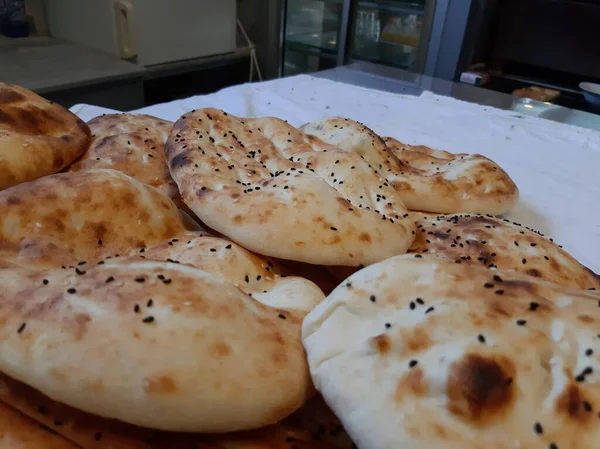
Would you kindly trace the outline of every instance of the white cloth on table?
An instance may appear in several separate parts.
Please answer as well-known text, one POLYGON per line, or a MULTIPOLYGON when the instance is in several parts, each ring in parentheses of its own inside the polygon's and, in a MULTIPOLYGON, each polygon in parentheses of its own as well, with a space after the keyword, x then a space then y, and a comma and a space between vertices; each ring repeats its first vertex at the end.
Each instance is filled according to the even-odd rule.
MULTIPOLYGON (((135 111, 174 121, 187 111, 205 107, 219 108, 237 116, 277 116, 296 126, 327 116, 338 115, 362 122, 382 136, 390 136, 409 144, 420 144, 452 152, 479 153, 491 158, 507 171, 519 187, 521 195, 518 205, 506 217, 538 230, 552 237, 576 258, 596 272, 600 272, 600 183, 596 182, 600 175, 600 132, 458 100, 426 92, 419 96, 395 94, 358 87, 304 75, 228 88, 213 94, 198 96, 148 107, 135 111)), ((71 109, 85 120, 113 111, 88 105, 75 105, 71 109)))

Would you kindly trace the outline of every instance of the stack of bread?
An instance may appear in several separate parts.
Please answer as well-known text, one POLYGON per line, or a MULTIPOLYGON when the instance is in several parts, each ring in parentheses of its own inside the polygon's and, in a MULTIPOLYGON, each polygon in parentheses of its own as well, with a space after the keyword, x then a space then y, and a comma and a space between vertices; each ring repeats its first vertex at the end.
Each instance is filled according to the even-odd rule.
POLYGON ((100 116, 86 124, 68 111, 18 86, 0 85, 0 449, 259 449, 378 449, 419 448, 559 449, 600 448, 599 354, 600 350, 600 278, 541 233, 502 217, 518 202, 518 188, 502 168, 483 155, 453 154, 382 137, 349 118, 327 118, 296 128, 277 118, 241 118, 216 109, 191 110, 174 123, 143 115, 120 114, 100 116))

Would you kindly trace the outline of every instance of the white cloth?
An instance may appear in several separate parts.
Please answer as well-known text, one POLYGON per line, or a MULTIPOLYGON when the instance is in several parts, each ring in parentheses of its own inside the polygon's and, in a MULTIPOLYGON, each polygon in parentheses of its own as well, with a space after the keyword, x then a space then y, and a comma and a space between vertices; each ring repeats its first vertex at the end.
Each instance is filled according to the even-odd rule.
MULTIPOLYGON (((358 87, 303 75, 266 82, 236 86, 208 95, 191 97, 134 111, 174 121, 187 111, 204 107, 216 107, 238 116, 277 116, 296 126, 326 116, 338 115, 361 121, 382 136, 390 136, 410 144, 423 144, 434 148, 453 152, 480 153, 493 159, 507 171, 519 187, 521 195, 518 205, 507 217, 551 236, 576 258, 596 272, 600 272, 600 186, 595 181, 600 175, 600 132, 461 101, 427 92, 420 96, 400 95, 358 87)), ((76 105, 72 109, 85 120, 112 111, 87 105, 76 105)))

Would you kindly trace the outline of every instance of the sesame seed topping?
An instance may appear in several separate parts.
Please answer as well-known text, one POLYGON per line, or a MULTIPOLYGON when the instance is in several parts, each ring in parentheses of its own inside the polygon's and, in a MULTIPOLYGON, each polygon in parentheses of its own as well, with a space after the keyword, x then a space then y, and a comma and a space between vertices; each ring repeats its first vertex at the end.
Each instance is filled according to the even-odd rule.
POLYGON ((76 293, 76 289, 74 288, 70 288, 66 291, 70 294, 74 294, 76 293))
POLYGON ((249 283, 249 277, 247 274, 245 277, 245 282, 249 283))
POLYGON ((106 279, 105 283, 109 283, 114 281, 116 279, 112 276, 110 276, 106 279))
POLYGON ((332 226, 332 227, 329 228, 333 231, 337 231, 338 229, 337 228, 332 226))
POLYGON ((586 356, 591 356, 593 353, 593 349, 590 348, 586 350, 585 353, 586 356))
POLYGON ((351 282, 347 282, 346 285, 347 288, 350 288, 352 286, 351 282))
POLYGON ((521 319, 516 321, 516 324, 520 326, 524 326, 527 322, 526 320, 521 319))
POLYGON ((494 293, 499 295, 503 295, 504 294, 504 290, 500 289, 498 291, 497 289, 494 293))
POLYGON ((147 316, 149 317, 145 317, 142 321, 144 323, 151 323, 155 321, 155 318, 152 316, 147 316))
POLYGON ((375 295, 371 295, 369 298, 371 302, 374 302, 372 303, 376 302, 376 298, 375 295))
POLYGON ((411 301, 409 305, 410 309, 413 310, 416 308, 416 304, 415 303, 411 301))
POLYGON ((492 288, 495 286, 491 283, 485 283, 484 286, 484 288, 492 288))
POLYGON ((278 316, 280 319, 284 319, 284 320, 288 318, 283 314, 280 313, 278 316))
POLYGON ((503 282, 503 281, 498 275, 494 275, 493 277, 494 281, 499 282, 503 282))
POLYGON ((422 305, 424 305, 424 302, 422 298, 416 298, 415 300, 417 304, 422 305))
POLYGON ((385 327, 388 328, 392 327, 391 326, 391 323, 385 323, 385 327))
POLYGON ((591 410, 593 409, 591 404, 587 401, 583 401, 584 409, 589 412, 593 411, 591 410))
POLYGON ((47 279, 43 279, 43 281, 42 281, 44 285, 48 285, 49 284, 49 280, 47 279))
POLYGON ((153 299, 149 299, 147 302, 147 307, 152 307, 153 305, 153 299))
POLYGON ((537 434, 541 434, 543 433, 543 429, 542 425, 538 422, 537 421, 534 425, 534 430, 537 434))
POLYGON ((25 322, 21 324, 18 329, 17 332, 19 334, 23 332, 26 326, 26 323, 25 322))
POLYGON ((485 337, 481 334, 479 334, 478 337, 477 336, 479 342, 484 343, 486 342, 485 337))
POLYGON ((135 278, 135 281, 139 283, 143 283, 145 282, 145 278, 140 276, 135 278))
POLYGON ((409 361, 409 367, 412 368, 418 364, 418 361, 413 359, 409 361))
POLYGON ((137 304, 135 304, 134 307, 134 312, 137 313, 140 311, 140 306, 137 304))

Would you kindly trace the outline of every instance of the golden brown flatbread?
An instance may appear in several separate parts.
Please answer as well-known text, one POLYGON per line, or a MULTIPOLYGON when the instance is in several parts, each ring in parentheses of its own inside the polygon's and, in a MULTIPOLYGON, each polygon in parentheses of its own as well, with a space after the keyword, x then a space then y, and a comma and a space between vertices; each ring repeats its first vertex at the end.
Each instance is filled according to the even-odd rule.
POLYGON ((315 385, 342 422, 348 433, 361 449, 426 448, 467 449, 490 448, 560 448, 583 449, 596 448, 600 439, 599 415, 600 383, 597 372, 600 358, 600 338, 598 334, 600 294, 565 288, 514 272, 493 271, 471 264, 461 264, 427 255, 408 255, 395 257, 368 267, 350 277, 306 317, 303 326, 303 339, 315 385))
POLYGON ((470 212, 477 213, 501 214, 511 209, 518 200, 518 189, 507 173, 493 161, 481 155, 453 154, 424 147, 410 147, 390 138, 382 139, 370 129, 360 123, 344 118, 330 117, 307 124, 300 128, 304 132, 347 151, 361 155, 370 165, 378 173, 390 183, 409 209, 442 213, 470 212))
MULTIPOLYGON (((9 404, 48 428, 79 444, 84 449, 295 449, 352 449, 353 445, 339 421, 319 397, 315 398, 293 415, 276 425, 254 431, 217 435, 179 434, 140 428, 117 421, 104 419, 78 410, 52 400, 30 387, 0 373, 0 400, 9 404)), ((43 446, 30 449, 45 449, 43 446)))
POLYGON ((177 208, 168 197, 159 191, 117 171, 100 169, 82 172, 57 174, 13 187, 0 192, 0 257, 12 257, 17 263, 41 266, 61 266, 93 261, 109 256, 123 255, 133 249, 140 248, 171 238, 185 230, 177 208))
POLYGON ((65 439, 49 428, 24 415, 18 411, 0 402, 0 449, 80 449, 78 446, 65 439))
POLYGON ((88 126, 76 116, 61 106, 51 102, 24 88, 14 85, 0 83, 0 190, 24 182, 33 180, 60 171, 82 155, 89 145, 90 133, 88 126))
POLYGON ((180 202, 180 197, 176 186, 169 173, 164 154, 164 146, 172 127, 174 123, 147 115, 128 114, 110 114, 97 117, 88 122, 92 135, 92 140, 88 150, 83 157, 71 167, 69 171, 77 171, 102 168, 118 170, 144 183, 160 189, 175 202, 180 202))
POLYGON ((309 144, 306 136, 285 122, 274 118, 241 119, 215 109, 202 109, 184 115, 177 122, 167 143, 166 152, 171 174, 177 183, 185 203, 210 227, 256 253, 278 258, 322 265, 343 265, 354 266, 371 263, 406 251, 414 238, 414 227, 401 200, 390 186, 372 171, 361 158, 313 139, 309 144))
POLYGON ((474 263, 489 267, 520 272, 567 287, 594 290, 600 290, 600 277, 584 266, 551 240, 546 238, 539 232, 515 222, 490 216, 464 214, 432 216, 410 213, 417 226, 417 237, 409 252, 426 253, 464 263, 474 263))
POLYGON ((246 293, 224 278, 180 263, 113 259, 102 264, 34 272, 16 268, 0 270, 0 323, 0 371, 37 389, 56 400, 97 415, 155 429, 191 432, 226 432, 256 428, 276 423, 302 406, 314 394, 300 338, 302 317, 324 298, 321 290, 305 279, 288 277, 265 281, 247 276, 252 285, 260 284, 266 291, 246 293))

